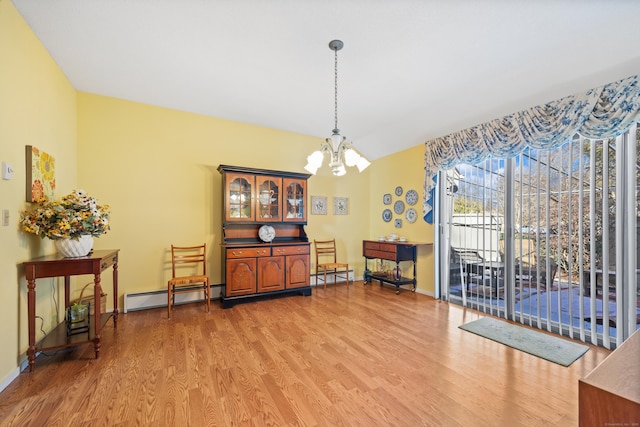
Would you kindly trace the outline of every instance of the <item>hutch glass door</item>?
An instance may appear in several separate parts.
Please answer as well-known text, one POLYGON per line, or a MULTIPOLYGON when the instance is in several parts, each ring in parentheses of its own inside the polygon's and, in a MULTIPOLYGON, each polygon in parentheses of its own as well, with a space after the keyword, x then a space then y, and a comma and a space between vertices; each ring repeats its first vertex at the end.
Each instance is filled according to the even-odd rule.
POLYGON ((284 178, 284 183, 285 193, 286 199, 284 221, 293 222, 306 222, 306 217, 305 201, 306 197, 306 181, 304 180, 284 178))
POLYGON ((226 196, 228 197, 227 202, 228 209, 227 212, 228 217, 227 218, 228 221, 253 221, 255 218, 254 212, 252 208, 252 194, 254 178, 253 176, 236 175, 236 176, 229 176, 229 182, 226 196))
POLYGON ((281 222, 281 204, 282 196, 281 192, 282 184, 282 178, 269 176, 258 176, 256 179, 256 183, 258 195, 258 203, 257 216, 259 221, 272 222, 281 222))

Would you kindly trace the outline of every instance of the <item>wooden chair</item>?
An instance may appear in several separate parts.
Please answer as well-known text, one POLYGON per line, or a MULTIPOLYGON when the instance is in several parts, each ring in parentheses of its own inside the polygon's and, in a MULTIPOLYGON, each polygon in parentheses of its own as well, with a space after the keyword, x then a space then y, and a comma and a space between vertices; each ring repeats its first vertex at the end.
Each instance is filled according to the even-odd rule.
POLYGON ((341 263, 337 262, 336 246, 335 239, 322 241, 314 240, 314 244, 316 256, 316 287, 321 277, 319 273, 323 273, 323 278, 322 278, 324 287, 326 290, 327 274, 333 275, 335 284, 338 278, 346 279, 347 287, 349 286, 349 270, 348 263, 341 263))
POLYGON ((210 285, 208 276, 206 274, 206 243, 198 246, 171 246, 172 270, 172 278, 168 282, 168 317, 171 317, 172 306, 175 305, 175 294, 179 293, 194 292, 203 292, 207 310, 208 312, 210 308, 210 285), (190 264, 192 275, 176 276, 176 269, 185 264, 190 264), (197 264, 202 264, 202 274, 198 274, 200 269, 197 264))

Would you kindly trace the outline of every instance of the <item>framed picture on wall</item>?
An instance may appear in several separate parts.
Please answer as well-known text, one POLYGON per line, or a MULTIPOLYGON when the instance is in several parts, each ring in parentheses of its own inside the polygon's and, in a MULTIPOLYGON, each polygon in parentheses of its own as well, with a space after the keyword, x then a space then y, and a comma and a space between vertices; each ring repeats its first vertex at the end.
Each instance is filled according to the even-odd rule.
POLYGON ((54 200, 55 180, 55 161, 53 156, 41 150, 34 146, 26 145, 26 201, 31 202, 36 202, 43 198, 50 200, 54 200))
POLYGON ((327 197, 325 196, 311 196, 311 213, 314 214, 321 214, 326 215, 327 213, 327 197))
POLYGON ((348 213, 348 198, 340 197, 335 197, 334 200, 334 215, 347 215, 348 213))

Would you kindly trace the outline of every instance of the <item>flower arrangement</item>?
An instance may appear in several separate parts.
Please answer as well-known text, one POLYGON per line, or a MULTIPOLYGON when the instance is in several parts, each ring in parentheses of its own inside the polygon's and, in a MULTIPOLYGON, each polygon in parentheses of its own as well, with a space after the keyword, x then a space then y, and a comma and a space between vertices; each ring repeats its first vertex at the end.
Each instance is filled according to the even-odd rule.
POLYGON ((87 195, 84 190, 78 189, 65 196, 59 201, 51 201, 44 199, 40 199, 36 208, 31 211, 25 211, 21 214, 20 223, 24 231, 38 235, 42 238, 46 237, 54 240, 65 239, 78 239, 83 235, 90 235, 96 237, 106 233, 110 229, 109 220, 109 205, 98 205, 96 199, 87 195))

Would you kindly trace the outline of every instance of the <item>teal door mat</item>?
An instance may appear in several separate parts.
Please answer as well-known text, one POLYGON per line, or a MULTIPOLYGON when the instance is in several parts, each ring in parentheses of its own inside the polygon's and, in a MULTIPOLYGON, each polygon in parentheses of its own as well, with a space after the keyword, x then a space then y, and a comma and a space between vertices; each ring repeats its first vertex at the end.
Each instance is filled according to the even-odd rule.
POLYGON ((587 346, 527 328, 489 317, 485 317, 458 327, 462 329, 530 354, 564 366, 569 366, 588 350, 587 346))

